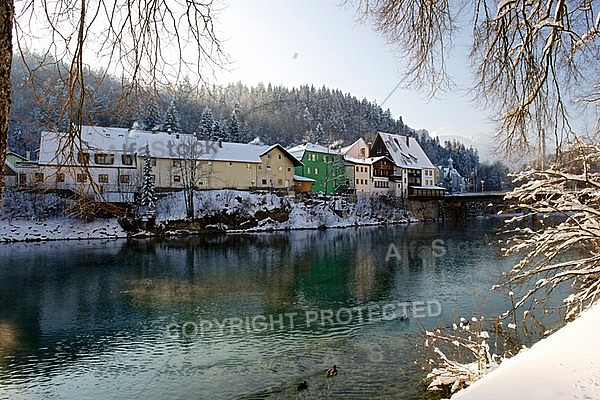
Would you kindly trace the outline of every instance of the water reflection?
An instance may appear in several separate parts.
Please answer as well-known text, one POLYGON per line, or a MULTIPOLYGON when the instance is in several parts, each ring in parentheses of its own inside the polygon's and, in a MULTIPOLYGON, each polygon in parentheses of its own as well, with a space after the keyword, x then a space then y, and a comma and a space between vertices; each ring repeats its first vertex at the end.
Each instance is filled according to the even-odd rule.
POLYGON ((0 353, 3 357, 0 397, 37 398, 58 395, 62 398, 133 398, 142 393, 144 398, 297 398, 297 382, 309 381, 309 397, 364 398, 414 398, 422 396, 420 382, 423 373, 414 366, 416 341, 420 341, 418 324, 413 320, 370 321, 353 319, 351 323, 307 324, 307 312, 373 306, 408 301, 439 301, 441 314, 421 321, 426 327, 448 322, 455 311, 470 314, 475 296, 490 297, 486 305, 492 313, 506 309, 504 297, 490 295, 488 290, 508 264, 498 260, 493 248, 485 247, 471 252, 434 257, 416 250, 437 240, 474 241, 493 233, 489 225, 458 227, 421 224, 405 226, 318 231, 302 231, 247 235, 215 235, 157 240, 28 243, 0 245, 0 353), (219 334, 215 328, 203 335, 184 335, 180 328, 186 323, 236 318, 245 322, 256 316, 277 316, 296 312, 296 324, 283 323, 275 329, 258 330, 243 328, 219 334), (391 243, 409 245, 415 241, 415 250, 410 255, 385 260, 391 243), (324 379, 323 371, 337 361, 341 371, 334 381, 324 379))

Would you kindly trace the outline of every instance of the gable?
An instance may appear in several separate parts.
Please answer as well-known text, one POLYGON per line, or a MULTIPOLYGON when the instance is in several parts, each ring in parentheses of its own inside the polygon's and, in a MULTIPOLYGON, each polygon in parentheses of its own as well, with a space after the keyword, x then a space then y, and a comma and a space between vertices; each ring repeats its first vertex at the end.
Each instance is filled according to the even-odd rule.
POLYGON ((433 169, 433 165, 415 138, 382 132, 378 132, 377 136, 372 149, 373 156, 382 155, 386 155, 392 159, 397 166, 407 168, 424 169, 422 168, 433 169))

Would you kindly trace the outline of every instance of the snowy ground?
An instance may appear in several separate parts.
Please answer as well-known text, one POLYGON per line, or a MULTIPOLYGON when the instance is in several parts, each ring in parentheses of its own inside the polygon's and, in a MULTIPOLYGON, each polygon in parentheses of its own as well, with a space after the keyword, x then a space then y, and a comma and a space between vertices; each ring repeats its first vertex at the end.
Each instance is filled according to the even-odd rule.
MULTIPOLYGON (((323 201, 310 201, 295 202, 292 197, 282 197, 271 194, 262 194, 232 190, 196 191, 195 202, 196 218, 218 214, 247 217, 257 216, 259 225, 245 228, 222 225, 220 229, 231 231, 254 231, 296 229, 315 229, 321 227, 337 228, 361 225, 373 225, 385 223, 391 223, 410 222, 404 209, 396 207, 391 207, 368 198, 359 199, 356 203, 348 203, 345 215, 341 217, 336 214, 331 207, 333 200, 323 201), (284 221, 278 220, 273 214, 282 209, 290 217, 284 221)), ((185 219, 185 206, 183 192, 178 192, 159 199, 157 206, 157 222, 162 224, 172 221, 185 219)), ((412 218, 411 222, 417 221, 412 218)))
MULTIPOLYGON (((271 194, 261 194, 230 190, 202 191, 195 194, 195 218, 217 215, 239 220, 245 218, 257 220, 254 226, 242 227, 219 223, 205 228, 233 232, 296 229, 315 229, 323 227, 336 228, 379 224, 409 222, 403 209, 386 205, 381 202, 364 199, 348 204, 347 213, 341 218, 330 207, 331 202, 316 201, 296 202, 290 197, 281 197, 271 194)), ((0 218, 0 242, 75 239, 124 238, 129 234, 118 224, 117 218, 99 219, 91 222, 65 217, 35 217, 33 211, 37 207, 31 207, 26 198, 19 198, 22 208, 17 204, 9 205, 13 212, 17 209, 19 217, 0 218)), ((161 196, 157 203, 157 224, 166 225, 173 221, 186 221, 186 211, 183 191, 161 196)), ((192 229, 165 232, 173 234, 193 233, 192 229)), ((148 231, 140 235, 151 235, 148 231)))
POLYGON ((81 220, 65 218, 58 219, 49 219, 41 221, 22 219, 0 219, 0 242, 25 241, 58 240, 94 239, 111 238, 123 238, 127 237, 127 233, 121 227, 115 218, 109 219, 98 219, 92 222, 85 222, 81 220))
POLYGON ((600 330, 600 304, 582 314, 575 320, 548 337, 535 344, 529 349, 505 361, 495 370, 469 387, 452 396, 451 400, 502 400, 506 399, 517 400, 543 399, 548 400, 587 399, 600 399, 600 342, 598 334, 600 330))

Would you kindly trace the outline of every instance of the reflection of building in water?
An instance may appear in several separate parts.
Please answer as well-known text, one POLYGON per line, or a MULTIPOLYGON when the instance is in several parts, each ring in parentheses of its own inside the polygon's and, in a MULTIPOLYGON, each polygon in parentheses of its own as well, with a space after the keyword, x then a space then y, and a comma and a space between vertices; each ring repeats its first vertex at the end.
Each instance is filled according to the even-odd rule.
POLYGON ((368 249, 362 248, 357 250, 354 261, 355 267, 355 280, 354 284, 355 288, 355 295, 358 301, 362 301, 368 299, 369 295, 373 292, 376 281, 376 266, 373 260, 373 252, 368 249))
POLYGON ((10 321, 4 321, 0 320, 0 370, 2 367, 3 362, 10 362, 10 358, 8 356, 18 350, 21 346, 20 339, 20 335, 18 331, 16 326, 10 321))

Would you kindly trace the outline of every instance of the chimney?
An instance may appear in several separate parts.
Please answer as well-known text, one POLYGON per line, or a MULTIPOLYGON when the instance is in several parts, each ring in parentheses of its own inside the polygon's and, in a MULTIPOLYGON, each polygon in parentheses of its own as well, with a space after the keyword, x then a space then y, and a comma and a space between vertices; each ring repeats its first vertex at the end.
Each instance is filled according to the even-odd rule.
POLYGON ((409 136, 406 136, 406 146, 409 147, 409 136))

